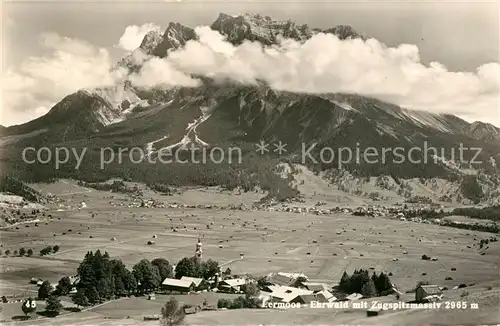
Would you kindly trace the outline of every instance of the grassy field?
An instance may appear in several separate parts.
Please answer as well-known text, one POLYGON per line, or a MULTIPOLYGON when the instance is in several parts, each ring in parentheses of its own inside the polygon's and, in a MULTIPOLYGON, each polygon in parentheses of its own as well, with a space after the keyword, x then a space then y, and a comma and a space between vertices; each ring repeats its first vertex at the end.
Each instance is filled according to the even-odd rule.
MULTIPOLYGON (((479 250, 478 243, 480 239, 489 238, 492 234, 396 220, 345 215, 324 216, 262 211, 236 211, 212 209, 148 208, 113 207, 110 203, 127 202, 126 196, 81 188, 69 182, 49 185, 39 185, 39 189, 63 196, 69 203, 76 204, 85 201, 89 208, 78 210, 51 211, 52 219, 35 226, 0 229, 2 251, 30 247, 36 252, 34 257, 3 257, 0 261, 1 295, 35 296, 37 287, 28 284, 31 277, 43 278, 55 283, 64 275, 74 275, 79 262, 88 250, 107 251, 113 257, 119 258, 130 268, 141 259, 165 258, 175 264, 182 258, 193 255, 197 238, 202 237, 204 259, 212 258, 235 273, 245 273, 257 276, 276 271, 303 272, 311 279, 333 284, 338 282, 344 270, 351 272, 356 268, 370 268, 374 271, 392 273, 391 279, 402 292, 412 289, 419 280, 451 288, 461 283, 476 284, 469 292, 478 296, 478 300, 488 297, 498 301, 498 286, 500 258, 500 242, 490 243, 488 249, 479 250), (38 257, 38 251, 46 245, 60 245, 60 251, 45 257, 38 257), (493 288, 486 296, 479 294, 487 288, 485 284, 492 284, 493 288), (420 260, 423 254, 439 259, 435 261, 420 260), (146 245, 153 235, 157 236, 154 245, 146 245), (174 233, 172 227, 179 229, 174 233)), ((188 323, 209 325, 226 324, 307 324, 369 323, 380 319, 381 324, 392 323, 383 316, 366 319, 364 311, 341 311, 325 309, 300 309, 281 312, 268 310, 203 312, 187 318, 188 323)), ((143 315, 157 313, 165 300, 160 296, 154 301, 137 298, 125 299, 83 312, 61 316, 53 320, 39 319, 36 324, 52 325, 75 324, 135 324, 143 315)), ((252 194, 241 196, 226 194, 206 195, 207 191, 193 190, 187 194, 161 197, 166 201, 183 201, 191 203, 193 197, 210 198, 212 204, 246 202, 252 194)), ((442 315, 434 312, 390 312, 396 316, 417 315, 421 322, 440 322, 442 315)), ((492 310, 486 309, 473 312, 486 323, 492 310)), ((1 319, 8 321, 12 319, 12 313, 4 312, 1 319)), ((445 297, 459 297, 459 292, 447 291, 445 297)), ((16 315, 22 314, 19 306, 16 315)))

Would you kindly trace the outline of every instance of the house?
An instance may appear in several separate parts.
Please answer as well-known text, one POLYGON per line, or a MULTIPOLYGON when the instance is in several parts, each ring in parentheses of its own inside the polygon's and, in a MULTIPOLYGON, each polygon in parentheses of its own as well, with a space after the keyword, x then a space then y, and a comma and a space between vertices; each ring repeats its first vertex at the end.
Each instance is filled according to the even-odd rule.
POLYGON ((196 290, 203 286, 203 284, 205 281, 201 278, 197 278, 182 276, 180 280, 182 281, 186 281, 191 282, 194 284, 196 290))
POLYGON ((178 292, 187 293, 195 290, 196 286, 195 285, 192 281, 185 280, 181 280, 169 278, 167 278, 161 283, 161 288, 167 291, 172 292, 178 292))
POLYGON ((185 305, 183 308, 185 314, 194 314, 202 310, 201 306, 197 305, 185 305))
POLYGON ((300 278, 308 279, 307 276, 301 273, 290 273, 278 272, 276 273, 270 273, 267 278, 268 282, 275 285, 287 286, 291 286, 292 285, 300 278))
POLYGON ((363 295, 358 293, 354 293, 350 295, 345 298, 350 301, 354 301, 359 300, 363 298, 363 295))
POLYGON ((313 293, 324 291, 329 289, 328 285, 323 283, 307 282, 302 282, 301 285, 305 288, 309 290, 315 292, 313 293))
POLYGON ((294 303, 299 303, 302 305, 309 305, 311 302, 316 301, 316 297, 312 294, 303 294, 297 296, 289 302, 294 303))
POLYGON ((415 301, 419 302, 423 302, 424 301, 429 297, 438 296, 439 298, 442 294, 442 291, 439 286, 435 285, 419 285, 416 290, 415 293, 415 301))
POLYGON ((337 301, 337 299, 333 294, 326 290, 316 293, 316 299, 318 302, 327 303, 337 301))
POLYGON ((246 280, 242 278, 238 278, 236 279, 227 279, 220 282, 219 283, 219 289, 224 292, 228 292, 235 293, 240 292, 242 286, 246 285, 246 280))

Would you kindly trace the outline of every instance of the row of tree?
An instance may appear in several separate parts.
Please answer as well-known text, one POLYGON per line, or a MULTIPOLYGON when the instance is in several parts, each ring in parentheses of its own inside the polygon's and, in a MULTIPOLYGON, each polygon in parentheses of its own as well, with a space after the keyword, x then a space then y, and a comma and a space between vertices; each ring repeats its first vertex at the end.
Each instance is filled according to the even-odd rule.
POLYGON ((472 207, 468 208, 457 208, 453 210, 453 215, 459 215, 477 219, 487 219, 495 221, 500 221, 500 205, 496 205, 488 207, 480 208, 476 208, 472 207))
MULTIPOLYGON (((77 269, 77 276, 79 280, 76 286, 76 292, 72 298, 74 303, 80 306, 93 305, 116 297, 140 294, 150 293, 158 289, 164 279, 174 277, 179 279, 183 276, 198 277, 206 279, 214 276, 219 270, 218 262, 212 260, 202 261, 194 257, 181 259, 177 265, 175 275, 172 266, 166 259, 158 258, 151 261, 143 259, 133 266, 132 270, 127 269, 121 260, 111 258, 106 251, 103 255, 98 249, 95 253, 91 251, 87 253, 77 269)), ((71 291, 72 285, 68 284, 69 278, 61 278, 53 294, 50 290, 48 294, 65 295, 71 291)))
POLYGON ((374 272, 370 278, 369 271, 362 269, 356 269, 352 275, 350 275, 346 272, 344 272, 339 283, 339 290, 347 294, 358 293, 362 294, 365 297, 372 297, 385 294, 392 289, 392 284, 389 278, 389 276, 382 272, 378 275, 374 272))
MULTIPOLYGON (((11 252, 14 256, 24 257, 22 256, 26 256, 31 257, 34 253, 33 249, 31 248, 27 249, 23 247, 18 250, 14 250, 12 253, 11 250, 8 249, 3 252, 0 249, 0 255, 1 257, 4 253, 6 257, 7 256, 11 256, 11 252)), ((60 248, 58 245, 54 245, 56 246, 48 246, 40 250, 40 256, 44 256, 49 254, 58 252, 60 248)))
POLYGON ((26 249, 23 247, 18 250, 14 250, 14 252, 11 252, 12 251, 8 249, 3 252, 0 249, 0 255, 1 257, 4 253, 6 257, 11 255, 11 253, 15 256, 20 256, 18 257, 26 256, 30 257, 31 256, 34 254, 33 249, 30 248, 26 249))

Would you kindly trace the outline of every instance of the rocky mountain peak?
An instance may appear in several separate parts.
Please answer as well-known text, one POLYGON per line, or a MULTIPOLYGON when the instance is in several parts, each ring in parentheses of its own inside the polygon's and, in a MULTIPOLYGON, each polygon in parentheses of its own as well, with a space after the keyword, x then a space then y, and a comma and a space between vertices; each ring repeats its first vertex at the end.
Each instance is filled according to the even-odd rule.
POLYGON ((161 57, 165 57, 170 49, 177 49, 185 45, 188 41, 196 38, 196 35, 194 29, 185 26, 179 23, 170 22, 162 37, 162 39, 157 45, 152 52, 152 54, 161 57))
POLYGON ((147 54, 151 54, 156 47, 161 43, 163 39, 161 31, 156 30, 152 30, 147 33, 144 37, 144 38, 139 47, 141 49, 147 54))
POLYGON ((241 44, 244 40, 257 41, 265 45, 275 44, 279 36, 294 39, 302 42, 312 36, 312 30, 306 25, 298 25, 290 20, 286 21, 280 21, 274 20, 270 17, 254 13, 246 13, 242 15, 234 16, 223 13, 221 13, 215 22, 210 27, 219 32, 227 37, 228 41, 234 44, 241 44))
POLYGON ((338 25, 334 27, 329 29, 324 30, 323 33, 328 33, 336 35, 339 39, 343 40, 348 39, 352 39, 359 38, 364 39, 366 38, 362 35, 356 32, 351 26, 347 25, 338 25))

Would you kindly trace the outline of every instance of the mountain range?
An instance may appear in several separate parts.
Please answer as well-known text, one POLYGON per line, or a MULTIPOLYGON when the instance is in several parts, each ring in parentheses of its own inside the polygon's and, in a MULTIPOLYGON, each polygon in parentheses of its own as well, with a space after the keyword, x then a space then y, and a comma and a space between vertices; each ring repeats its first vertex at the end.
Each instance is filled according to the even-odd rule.
MULTIPOLYGON (((500 129, 488 123, 478 122, 471 123, 452 115, 405 109, 395 105, 357 94, 311 94, 276 91, 264 83, 257 85, 244 85, 228 81, 218 81, 204 78, 201 87, 174 87, 167 89, 141 89, 126 80, 108 88, 80 90, 65 97, 45 115, 27 123, 0 129, 0 147, 4 158, 27 146, 88 146, 96 148, 104 146, 140 146, 151 156, 160 147, 176 148, 225 146, 238 145, 251 153, 254 144, 262 140, 269 142, 281 141, 287 144, 287 159, 294 160, 303 146, 318 144, 318 149, 327 146, 333 148, 346 147, 400 147, 405 148, 422 147, 424 143, 447 150, 440 161, 424 164, 348 163, 344 167, 371 175, 388 174, 412 177, 448 176, 470 166, 452 166, 445 162, 450 159, 450 151, 461 143, 468 147, 482 148, 480 155, 483 164, 475 167, 498 175, 500 158, 500 129)), ((289 21, 276 21, 267 16, 252 14, 233 16, 221 13, 211 26, 235 46, 247 40, 260 42, 264 45, 274 45, 281 37, 303 42, 317 33, 331 33, 342 39, 367 38, 349 26, 341 25, 324 30, 315 29, 289 21)), ((141 71, 142 64, 133 59, 139 55, 149 58, 163 58, 197 38, 195 30, 177 23, 169 23, 163 32, 154 30, 147 33, 139 47, 116 64, 116 69, 124 68, 131 72, 141 71)), ((334 164, 315 164, 318 169, 332 168, 334 164)))

